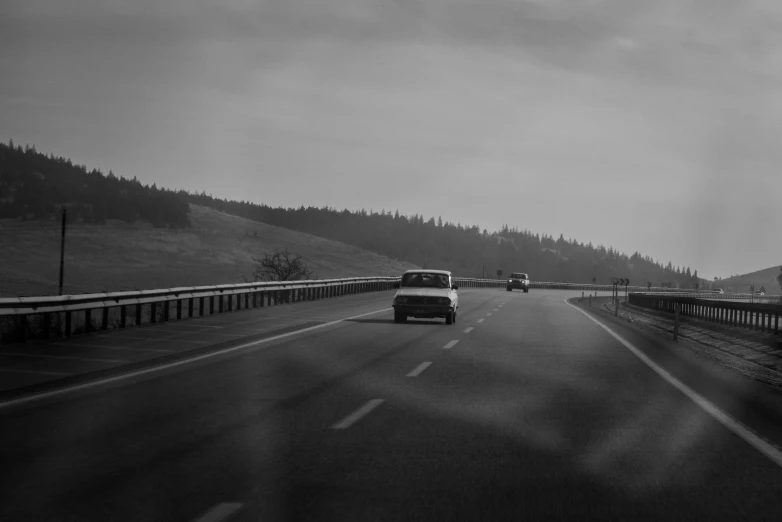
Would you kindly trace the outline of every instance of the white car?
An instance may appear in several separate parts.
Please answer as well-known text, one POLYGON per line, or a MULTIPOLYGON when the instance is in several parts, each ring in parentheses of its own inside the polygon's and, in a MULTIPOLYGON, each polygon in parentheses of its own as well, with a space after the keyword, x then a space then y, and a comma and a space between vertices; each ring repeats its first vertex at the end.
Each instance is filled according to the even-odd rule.
POLYGON ((454 284, 451 272, 440 270, 409 270, 404 273, 400 282, 395 285, 398 289, 393 299, 394 319, 395 323, 401 323, 406 321, 408 317, 421 318, 445 318, 446 325, 456 323, 458 304, 458 286, 454 284))

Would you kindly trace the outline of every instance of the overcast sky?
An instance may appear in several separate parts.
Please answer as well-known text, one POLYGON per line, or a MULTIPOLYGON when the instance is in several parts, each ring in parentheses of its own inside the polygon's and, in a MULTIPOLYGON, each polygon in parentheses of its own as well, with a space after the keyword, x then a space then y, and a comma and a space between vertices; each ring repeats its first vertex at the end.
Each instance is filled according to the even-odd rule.
POLYGON ((503 224, 614 247, 629 254, 639 249, 660 261, 695 267, 703 277, 726 276, 782 264, 782 2, 775 0, 315 0, 0 0, 0 140, 34 144, 40 150, 145 182, 278 206, 317 206, 395 210, 495 230, 503 224))

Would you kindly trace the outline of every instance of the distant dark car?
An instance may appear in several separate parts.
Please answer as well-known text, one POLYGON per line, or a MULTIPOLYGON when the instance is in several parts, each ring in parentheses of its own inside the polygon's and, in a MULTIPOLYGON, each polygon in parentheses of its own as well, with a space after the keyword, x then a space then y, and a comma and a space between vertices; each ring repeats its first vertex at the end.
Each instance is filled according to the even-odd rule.
POLYGON ((523 290, 527 294, 529 290, 529 279, 528 274, 524 273, 511 273, 508 280, 506 287, 507 291, 512 291, 514 288, 523 290))

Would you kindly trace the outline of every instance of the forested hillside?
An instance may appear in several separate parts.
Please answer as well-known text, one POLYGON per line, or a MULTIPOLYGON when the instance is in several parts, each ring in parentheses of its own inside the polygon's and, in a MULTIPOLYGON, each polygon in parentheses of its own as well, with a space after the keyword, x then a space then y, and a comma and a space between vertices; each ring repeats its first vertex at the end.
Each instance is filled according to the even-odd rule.
MULTIPOLYGON (((498 269, 506 275, 512 271, 527 271, 535 281, 591 282, 593 278, 602 283, 610 282, 612 277, 628 277, 634 285, 649 281, 656 286, 668 282, 674 287, 690 287, 699 280, 689 267, 674 266, 670 261, 666 266, 639 252, 629 256, 609 247, 580 243, 575 240, 542 235, 506 226, 500 231, 490 233, 475 226, 464 226, 421 215, 406 216, 390 211, 352 211, 327 208, 311 208, 286 209, 251 203, 217 199, 205 194, 182 194, 189 201, 262 222, 309 233, 348 243, 394 258, 422 266, 445 268, 465 277, 495 277, 498 269)), ((709 282, 700 280, 701 289, 707 287, 709 282)))
POLYGON ((275 208, 257 203, 222 200, 203 193, 177 192, 142 184, 135 179, 131 180, 73 164, 70 160, 40 153, 33 147, 0 143, 0 218, 31 219, 54 219, 58 210, 65 205, 69 210, 69 222, 103 224, 110 218, 127 222, 146 221, 159 228, 189 228, 189 203, 206 206, 248 219, 336 240, 415 265, 448 269, 461 277, 497 277, 498 269, 505 275, 516 270, 526 272, 536 281, 590 282, 609 283, 612 277, 627 277, 634 284, 670 285, 676 287, 691 287, 698 282, 703 289, 714 283, 701 280, 688 268, 662 264, 645 255, 635 253, 629 256, 610 247, 582 243, 577 241, 505 226, 499 231, 480 230, 477 226, 456 224, 421 215, 407 216, 392 211, 340 210, 329 208, 275 208))
POLYGON ((68 218, 70 222, 105 224, 107 219, 116 219, 131 223, 139 220, 149 222, 159 228, 181 228, 190 226, 188 218, 188 204, 175 192, 143 185, 135 179, 131 180, 115 176, 110 170, 108 176, 95 169, 88 171, 85 165, 75 165, 68 159, 38 153, 34 147, 15 145, 12 140, 9 144, 0 143, 0 218, 39 219, 53 218, 64 205, 68 208, 68 218))

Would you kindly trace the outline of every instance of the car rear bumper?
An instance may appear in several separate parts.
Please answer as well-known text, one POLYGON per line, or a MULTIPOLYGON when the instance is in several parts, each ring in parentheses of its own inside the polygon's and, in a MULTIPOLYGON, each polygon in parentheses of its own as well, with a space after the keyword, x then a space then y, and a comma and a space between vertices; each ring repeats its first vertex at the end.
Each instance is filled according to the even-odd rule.
POLYGON ((432 318, 445 317, 454 311, 454 306, 432 305, 416 305, 393 305, 394 311, 398 314, 416 318, 432 318))
POLYGON ((530 286, 527 284, 520 283, 516 282, 512 282, 514 283, 508 283, 507 286, 511 288, 514 288, 527 290, 530 286))

